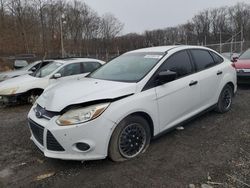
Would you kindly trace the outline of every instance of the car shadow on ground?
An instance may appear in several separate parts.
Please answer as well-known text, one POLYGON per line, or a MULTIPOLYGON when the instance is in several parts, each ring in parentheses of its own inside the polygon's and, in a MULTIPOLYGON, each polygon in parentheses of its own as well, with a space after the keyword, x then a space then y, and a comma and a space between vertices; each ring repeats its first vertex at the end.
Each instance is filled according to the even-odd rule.
POLYGON ((25 103, 17 103, 13 104, 15 103, 11 104, 4 104, 0 103, 0 109, 14 109, 18 107, 30 107, 31 109, 32 105, 31 104, 25 103))
POLYGON ((243 90, 250 90, 250 84, 238 84, 238 89, 243 90))

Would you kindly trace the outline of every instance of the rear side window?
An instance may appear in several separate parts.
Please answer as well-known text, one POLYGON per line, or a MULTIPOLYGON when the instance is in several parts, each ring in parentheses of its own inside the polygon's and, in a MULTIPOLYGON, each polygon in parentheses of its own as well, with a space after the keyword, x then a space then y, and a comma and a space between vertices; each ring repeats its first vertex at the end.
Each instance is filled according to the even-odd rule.
POLYGON ((216 64, 220 64, 220 63, 224 62, 224 59, 215 53, 210 51, 210 53, 213 57, 216 64))
POLYGON ((79 63, 73 63, 75 64, 70 64, 65 66, 57 72, 60 73, 62 76, 63 77, 74 75, 81 74, 81 64, 79 63))
POLYGON ((215 65, 216 65, 212 57, 208 51, 206 50, 202 50, 196 49, 198 50, 191 50, 192 55, 195 61, 197 69, 197 71, 200 71, 211 67, 215 65))
POLYGON ((101 67, 101 64, 97 62, 84 62, 82 63, 83 67, 83 73, 93 72, 94 71, 100 67, 101 67))
POLYGON ((192 65, 190 61, 189 55, 188 55, 187 51, 180 51, 182 52, 178 52, 170 57, 166 60, 161 68, 161 71, 165 71, 169 70, 177 73, 177 78, 178 78, 191 74, 193 72, 192 69, 192 65))

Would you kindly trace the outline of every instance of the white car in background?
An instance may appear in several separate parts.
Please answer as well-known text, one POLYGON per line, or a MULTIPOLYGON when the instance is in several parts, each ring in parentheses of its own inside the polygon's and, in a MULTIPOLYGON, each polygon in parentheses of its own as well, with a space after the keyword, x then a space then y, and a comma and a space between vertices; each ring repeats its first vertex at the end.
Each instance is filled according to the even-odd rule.
POLYGON ((47 88, 37 101, 28 114, 29 126, 32 134, 31 138, 46 157, 70 160, 90 160, 103 159, 108 156, 114 161, 121 161, 133 158, 144 152, 149 145, 151 138, 157 136, 204 111, 211 108, 221 113, 227 112, 231 107, 233 96, 237 89, 236 78, 236 72, 231 62, 212 50, 204 47, 188 46, 167 46, 142 49, 126 53, 116 58, 84 78, 70 82, 60 83, 53 87, 47 88))
POLYGON ((41 68, 54 61, 52 60, 43 60, 39 61, 36 61, 20 69, 11 71, 3 72, 0 73, 0 82, 5 80, 20 76, 33 73, 33 72, 37 71, 41 68))
POLYGON ((0 82, 0 101, 5 104, 14 103, 18 101, 27 101, 33 103, 48 85, 57 83, 60 81, 64 81, 69 80, 74 78, 83 77, 102 66, 104 62, 96 59, 84 58, 70 58, 72 59, 56 60, 30 75, 25 75, 14 78, 0 82))

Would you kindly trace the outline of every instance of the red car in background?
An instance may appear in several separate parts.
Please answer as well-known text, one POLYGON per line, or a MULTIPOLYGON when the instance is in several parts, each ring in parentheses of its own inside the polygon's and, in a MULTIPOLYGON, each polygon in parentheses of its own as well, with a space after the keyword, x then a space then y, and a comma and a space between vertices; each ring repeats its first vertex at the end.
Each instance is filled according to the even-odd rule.
POLYGON ((238 84, 250 84, 250 49, 246 50, 244 53, 243 52, 237 60, 235 60, 234 65, 237 71, 237 76, 238 84))

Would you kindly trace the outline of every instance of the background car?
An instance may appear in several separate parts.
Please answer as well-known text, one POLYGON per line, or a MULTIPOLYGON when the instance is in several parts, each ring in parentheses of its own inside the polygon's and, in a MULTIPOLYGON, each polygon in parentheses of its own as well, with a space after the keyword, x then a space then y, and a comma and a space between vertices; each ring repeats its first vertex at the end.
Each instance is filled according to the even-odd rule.
POLYGON ((238 57, 239 59, 240 54, 239 53, 225 52, 223 53, 221 53, 221 55, 229 60, 233 61, 237 59, 238 57))
POLYGON ((15 70, 23 68, 29 65, 29 63, 25 60, 15 60, 14 63, 14 69, 17 69, 15 70))
POLYGON ((237 78, 238 84, 250 84, 250 49, 246 50, 244 53, 243 52, 240 56, 234 63, 234 65, 237 71, 237 78))
POLYGON ((9 71, 0 73, 0 82, 11 78, 17 77, 23 75, 30 74, 34 72, 39 70, 41 68, 54 61, 52 60, 43 60, 39 61, 36 61, 18 70, 9 71))
POLYGON ((90 160, 103 159, 108 156, 114 161, 122 161, 134 158, 145 151, 149 145, 151 137, 155 137, 206 110, 213 109, 220 113, 224 113, 230 110, 233 96, 237 89, 236 82, 236 73, 231 61, 222 57, 216 52, 208 48, 193 46, 164 46, 135 50, 119 56, 86 77, 68 82, 60 83, 53 87, 47 88, 30 111, 28 116, 31 133, 31 138, 36 145, 47 157, 70 160, 90 160))
POLYGON ((70 58, 72 59, 55 60, 32 74, 25 75, 14 78, 0 82, 0 101, 5 104, 14 103, 18 101, 27 101, 33 104, 38 97, 48 85, 57 83, 57 82, 85 76, 89 73, 97 69, 102 66, 104 62, 96 59, 82 58, 70 58))

